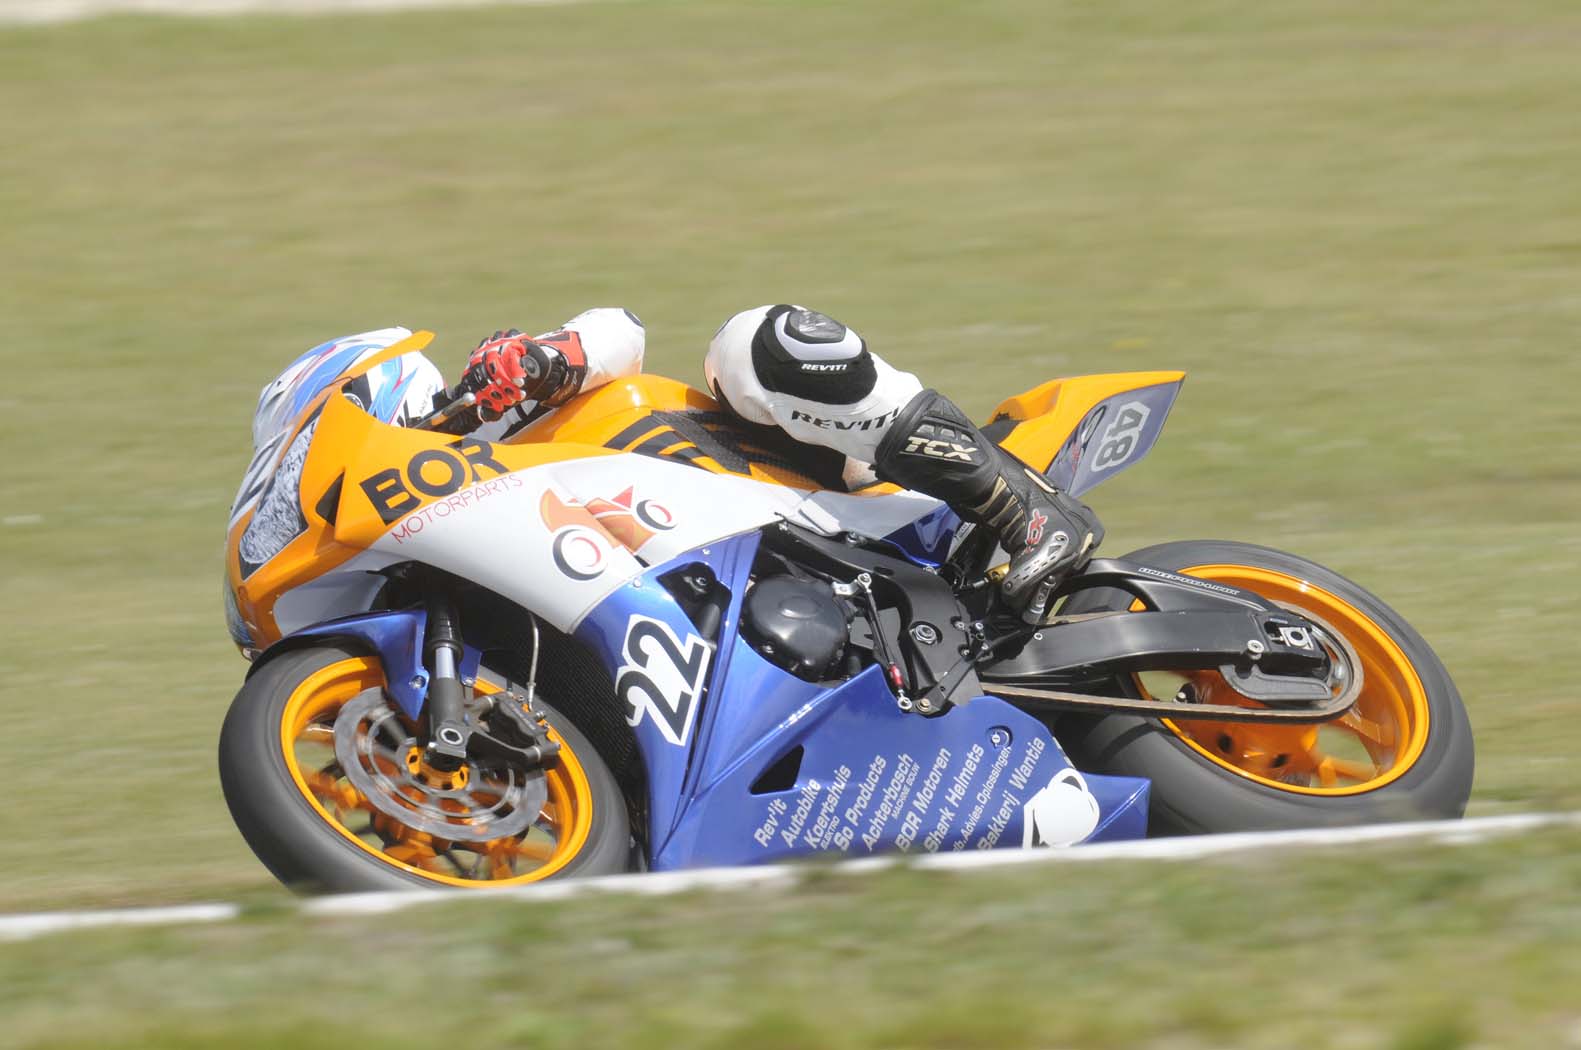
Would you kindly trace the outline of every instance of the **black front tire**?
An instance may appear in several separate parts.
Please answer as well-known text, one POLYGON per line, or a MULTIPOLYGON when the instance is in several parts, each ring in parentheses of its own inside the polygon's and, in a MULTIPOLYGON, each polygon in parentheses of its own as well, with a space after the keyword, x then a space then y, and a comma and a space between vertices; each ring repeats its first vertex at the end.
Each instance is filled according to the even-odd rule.
MULTIPOLYGON (((330 893, 445 888, 445 884, 394 866, 352 843, 320 814, 299 789, 285 760, 282 723, 288 700, 309 676, 335 663, 365 654, 339 646, 330 645, 284 653, 252 673, 234 700, 223 725, 219 746, 219 771, 225 798, 240 832, 263 864, 284 884, 301 893, 330 893)), ((540 700, 550 723, 578 759, 587 778, 595 817, 584 846, 553 878, 611 874, 627 870, 632 856, 626 803, 607 765, 584 734, 553 706, 540 700)))

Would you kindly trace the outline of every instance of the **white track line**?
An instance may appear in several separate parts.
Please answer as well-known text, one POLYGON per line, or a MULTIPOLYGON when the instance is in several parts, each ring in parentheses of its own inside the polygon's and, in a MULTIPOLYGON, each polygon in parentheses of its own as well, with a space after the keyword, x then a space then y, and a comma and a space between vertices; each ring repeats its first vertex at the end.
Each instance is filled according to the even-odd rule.
MULTIPOLYGON (((1025 864, 1050 864, 1115 860, 1190 860, 1252 850, 1331 847, 1419 839, 1453 846, 1550 826, 1581 826, 1581 813, 1529 814, 1455 821, 1420 822, 1282 832, 1242 833, 1099 844, 1063 850, 996 849, 976 852, 864 858, 821 867, 813 864, 786 864, 623 875, 545 883, 488 892, 492 897, 536 901, 551 901, 602 893, 661 896, 686 892, 795 885, 808 871, 829 871, 855 875, 905 865, 934 870, 967 870, 1025 864)), ((17 941, 70 930, 111 926, 152 925, 228 921, 242 914, 238 905, 221 903, 158 908, 0 916, 0 941, 17 941)), ((465 899, 454 892, 416 890, 323 897, 300 902, 298 910, 309 915, 332 916, 382 914, 419 905, 465 899)))
POLYGON ((0 917, 0 941, 16 941, 75 929, 111 926, 133 926, 224 921, 236 918, 241 910, 234 904, 198 904, 194 905, 154 908, 76 912, 60 912, 0 917))
POLYGON ((227 16, 248 14, 297 15, 319 15, 421 9, 455 9, 491 6, 537 6, 587 2, 583 0, 0 0, 0 23, 42 24, 64 22, 115 14, 149 14, 185 16, 227 16))

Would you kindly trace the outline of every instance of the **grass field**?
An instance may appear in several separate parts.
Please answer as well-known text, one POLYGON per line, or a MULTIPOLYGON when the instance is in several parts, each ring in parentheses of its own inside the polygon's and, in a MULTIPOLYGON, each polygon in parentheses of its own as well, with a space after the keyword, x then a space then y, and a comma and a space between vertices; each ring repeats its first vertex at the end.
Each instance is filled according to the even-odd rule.
POLYGON ((0 1038, 33 1050, 239 1047, 341 1050, 346 1046, 430 1047, 441 1041, 487 1047, 780 1050, 1132 1048, 1167 1050, 1283 1046, 1328 1050, 1451 1050, 1469 1046, 1561 1050, 1581 1046, 1581 962, 1572 937, 1581 917, 1581 833, 1571 829, 1472 847, 1382 847, 1365 857, 1323 852, 1191 864, 1122 862, 1006 869, 960 876, 900 870, 869 877, 819 873, 791 892, 710 894, 675 898, 599 897, 552 904, 481 902, 351 919, 309 919, 262 905, 250 919, 220 926, 80 933, 8 946, 0 956, 0 1038))
MULTIPOLYGON (((1581 141, 1581 9, 1561 1, 1288 0, 1281 2, 706 3, 685 1, 343 18, 200 20, 129 18, 50 28, 0 28, 0 496, 0 691, 9 797, 0 817, 0 910, 277 894, 228 822, 213 763, 218 726, 245 667, 226 639, 218 600, 224 515, 245 461, 256 390, 289 358, 328 336, 399 322, 439 330, 447 372, 479 335, 506 325, 547 327, 587 305, 624 303, 649 324, 650 368, 696 381, 705 340, 733 309, 786 298, 816 305, 858 326, 877 350, 983 414, 1001 397, 1057 374, 1180 366, 1192 374, 1160 446, 1147 462, 1093 495, 1115 553, 1168 538, 1237 538, 1300 551, 1364 582, 1420 626, 1462 686, 1478 740, 1474 813, 1577 805, 1575 700, 1568 670, 1580 583, 1581 141)), ((281 946, 285 925, 106 937, 107 950, 130 952, 144 939, 196 954, 281 946)), ((1136 932, 1084 874, 1087 915, 1057 948, 1065 956, 1136 932)), ((1347 973, 1337 939, 1304 925, 1290 956, 1265 945, 1246 959, 1347 973)), ((842 893, 816 905, 833 929, 866 899, 842 893)), ((1532 877, 1539 892, 1577 883, 1569 861, 1532 877)), ((939 928, 895 943, 955 954, 939 928)), ((588 985, 615 996, 637 978, 621 969, 588 985)), ((948 980, 923 1014, 956 1017, 948 980)), ((1222 928, 1193 904, 1191 929, 1210 939, 1222 928)), ((1205 1025, 1238 1014, 1204 993, 1205 1025)), ((978 892, 941 884, 950 913, 978 892)), ((1188 958, 1185 987, 1219 987, 1188 958)), ((311 939, 316 960, 341 942, 332 929, 311 939)), ((769 996, 740 1023, 774 1025, 769 996)), ((1412 1003, 1458 1002, 1453 983, 1412 1003)), ((1465 890, 1450 860, 1430 876, 1465 890)), ((31 947, 34 968, 71 948, 31 947)), ((1115 874, 1123 886, 1146 890, 1153 876, 1115 874)), ((1381 877, 1408 856, 1365 861, 1381 877)))

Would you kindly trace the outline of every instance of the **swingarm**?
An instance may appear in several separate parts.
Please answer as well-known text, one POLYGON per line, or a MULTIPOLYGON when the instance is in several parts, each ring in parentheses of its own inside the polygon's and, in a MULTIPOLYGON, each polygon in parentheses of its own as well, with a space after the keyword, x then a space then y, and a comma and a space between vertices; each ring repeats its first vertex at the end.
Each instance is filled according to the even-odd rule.
POLYGON ((992 641, 993 655, 979 661, 976 669, 988 693, 1065 708, 1145 714, 1180 719, 1297 724, 1328 721, 1350 708, 1360 693, 1363 678, 1358 655, 1341 634, 1312 616, 1294 612, 1249 592, 1117 559, 1099 559, 1059 588, 1061 597, 1105 589, 1104 604, 1121 610, 1058 617, 1033 629, 1015 625, 992 641), (1147 671, 1217 671, 1232 690, 1255 706, 1196 703, 1195 689, 1185 688, 1171 701, 1104 695, 1096 691, 1147 671))

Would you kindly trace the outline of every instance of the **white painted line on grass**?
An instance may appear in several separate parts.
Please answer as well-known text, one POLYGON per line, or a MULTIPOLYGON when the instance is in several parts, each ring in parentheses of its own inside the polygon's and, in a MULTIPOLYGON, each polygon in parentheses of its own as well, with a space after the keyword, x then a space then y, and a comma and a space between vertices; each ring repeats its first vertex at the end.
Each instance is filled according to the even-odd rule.
MULTIPOLYGON (((1581 827, 1581 813, 1563 814, 1530 814, 1470 819, 1277 832, 1240 833, 1095 844, 1064 850, 1011 848, 957 853, 862 858, 828 865, 786 864, 618 875, 486 891, 491 897, 544 902, 598 894, 661 896, 698 891, 727 891, 744 888, 792 886, 812 871, 856 875, 904 865, 933 870, 973 870, 1014 865, 1104 861, 1191 860, 1250 850, 1306 849, 1409 840, 1426 840, 1454 846, 1556 825, 1581 827)), ((111 926, 152 925, 228 921, 242 914, 238 905, 219 903, 172 907, 0 916, 0 941, 17 941, 70 930, 111 926)), ((321 917, 383 914, 420 905, 469 899, 467 895, 433 889, 321 897, 300 902, 300 912, 321 917)))
MULTIPOLYGON (((729 868, 714 868, 652 873, 635 873, 574 880, 558 881, 487 891, 491 897, 540 901, 552 901, 596 894, 663 896, 698 890, 730 890, 753 887, 789 887, 798 881, 808 866, 793 864, 729 868)), ((455 903, 459 897, 455 892, 415 890, 322 897, 303 901, 299 907, 308 914, 337 916, 344 915, 382 914, 419 904, 439 902, 455 903)), ((835 865, 840 872, 852 871, 871 862, 862 860, 835 865)), ((896 862, 887 858, 875 858, 883 868, 896 862)), ((3 938, 4 919, 0 917, 0 938, 3 938)))
POLYGON ((111 926, 141 926, 225 921, 238 917, 241 909, 233 904, 199 904, 186 906, 96 911, 40 913, 31 915, 0 916, 0 941, 24 940, 43 935, 78 929, 111 926))
POLYGON ((187 16, 280 15, 321 15, 427 9, 458 9, 491 6, 540 6, 587 2, 583 0, 0 0, 0 23, 25 23, 40 24, 64 22, 115 14, 149 14, 187 16))
POLYGON ((1287 831, 1232 833, 1200 836, 1163 838, 1096 844, 1064 850, 996 850, 919 856, 912 862, 919 867, 953 869, 991 867, 1056 860, 1060 862, 1085 862, 1118 859, 1141 860, 1187 860, 1204 858, 1228 852, 1352 845, 1406 839, 1432 839, 1447 845, 1476 842, 1495 836, 1566 824, 1581 826, 1581 813, 1571 814, 1527 814, 1454 821, 1413 822, 1287 831))

